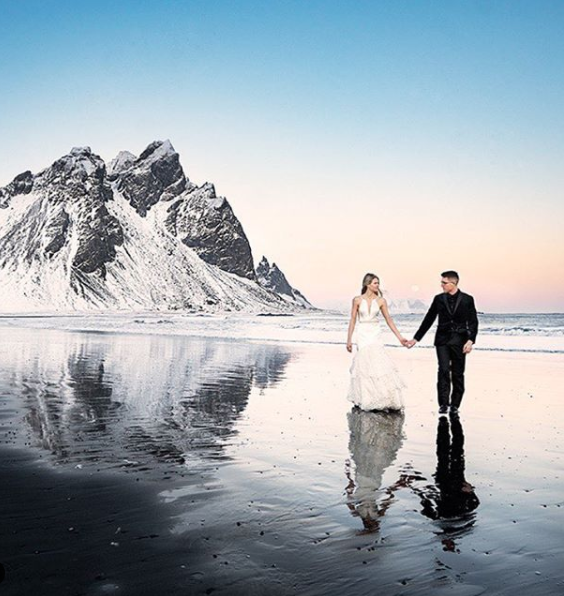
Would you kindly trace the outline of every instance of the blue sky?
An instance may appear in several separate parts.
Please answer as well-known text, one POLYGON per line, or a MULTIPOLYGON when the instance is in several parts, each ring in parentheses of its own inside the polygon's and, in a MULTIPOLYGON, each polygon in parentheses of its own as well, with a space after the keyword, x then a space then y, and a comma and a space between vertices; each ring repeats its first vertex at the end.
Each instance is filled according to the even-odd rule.
POLYGON ((563 2, 458 2, 204 1, 38 2, 0 0, 0 82, 0 186, 25 169, 40 170, 77 145, 87 145, 108 160, 123 148, 138 154, 151 140, 170 138, 191 180, 215 182, 218 192, 227 196, 248 233, 257 262, 263 254, 280 264, 293 282, 318 303, 329 305, 349 300, 365 270, 376 270, 393 296, 428 298, 436 289, 436 272, 453 266, 465 272, 469 285, 482 292, 487 310, 563 310, 564 282, 554 281, 540 287, 564 261, 561 237, 564 141, 563 2), (532 285, 523 296, 522 272, 532 285))

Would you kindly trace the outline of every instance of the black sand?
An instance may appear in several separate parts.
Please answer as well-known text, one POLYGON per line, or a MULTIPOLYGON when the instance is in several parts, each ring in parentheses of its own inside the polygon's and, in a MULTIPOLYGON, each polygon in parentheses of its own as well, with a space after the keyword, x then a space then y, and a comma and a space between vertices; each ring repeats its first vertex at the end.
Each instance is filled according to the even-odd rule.
POLYGON ((561 594, 564 586, 562 512, 562 405, 559 395, 564 366, 560 356, 525 357, 476 354, 469 367, 468 390, 460 420, 437 419, 433 388, 434 366, 429 351, 394 354, 409 385, 405 416, 356 412, 345 402, 347 356, 340 346, 282 346, 195 339, 12 330, 0 338, 0 450, 2 515, 0 559, 5 571, 0 594, 133 594, 300 595, 561 594))

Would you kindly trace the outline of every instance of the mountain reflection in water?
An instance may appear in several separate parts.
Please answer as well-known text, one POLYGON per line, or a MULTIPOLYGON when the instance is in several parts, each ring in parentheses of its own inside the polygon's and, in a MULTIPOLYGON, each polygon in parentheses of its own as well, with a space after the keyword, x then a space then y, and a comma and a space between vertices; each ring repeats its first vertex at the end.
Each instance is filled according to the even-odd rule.
POLYGON ((94 463, 98 468, 129 467, 140 469, 155 462, 187 463, 205 458, 224 458, 224 444, 233 433, 234 424, 245 408, 253 388, 262 391, 282 379, 292 354, 282 347, 221 340, 151 336, 112 336, 111 342, 106 335, 51 333, 39 334, 34 341, 22 341, 18 349, 0 352, 0 364, 6 388, 12 395, 14 404, 20 407, 31 432, 30 442, 52 453, 57 462, 81 466, 94 463))

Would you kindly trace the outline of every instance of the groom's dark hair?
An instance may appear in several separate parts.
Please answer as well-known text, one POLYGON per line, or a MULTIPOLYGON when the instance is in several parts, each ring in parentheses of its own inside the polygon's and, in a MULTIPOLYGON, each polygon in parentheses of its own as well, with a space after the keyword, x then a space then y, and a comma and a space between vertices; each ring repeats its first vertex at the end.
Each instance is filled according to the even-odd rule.
POLYGON ((441 277, 447 278, 452 280, 456 280, 457 284, 459 280, 459 276, 457 272, 453 270, 449 270, 442 273, 441 272, 441 277))

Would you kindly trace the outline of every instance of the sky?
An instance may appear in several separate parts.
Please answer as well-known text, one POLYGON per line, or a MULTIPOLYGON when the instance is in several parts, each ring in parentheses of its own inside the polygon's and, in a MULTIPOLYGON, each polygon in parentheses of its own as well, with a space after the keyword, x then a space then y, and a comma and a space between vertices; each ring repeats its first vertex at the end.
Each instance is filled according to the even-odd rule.
POLYGON ((219 195, 226 196, 247 233, 257 264, 263 254, 280 266, 291 282, 318 306, 336 308, 349 305, 366 271, 377 273, 389 297, 429 300, 439 290, 440 273, 446 269, 459 270, 462 289, 474 295, 479 310, 487 312, 564 312, 564 109, 564 2, 506 0, 383 1, 281 0, 246 1, 134 0, 83 2, 60 0, 0 0, 0 187, 24 170, 40 171, 74 147, 87 145, 108 161, 122 149, 138 154, 154 139, 170 139, 189 178, 196 183, 213 182, 219 195))

